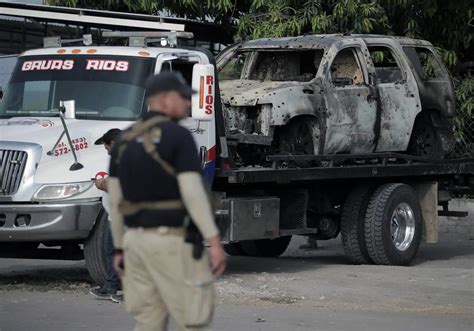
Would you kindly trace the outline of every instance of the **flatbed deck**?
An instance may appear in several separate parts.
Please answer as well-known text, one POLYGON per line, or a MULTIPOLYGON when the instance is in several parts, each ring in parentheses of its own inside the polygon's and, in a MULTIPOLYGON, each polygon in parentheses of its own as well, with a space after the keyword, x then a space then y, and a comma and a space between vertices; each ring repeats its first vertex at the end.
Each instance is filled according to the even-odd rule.
POLYGON ((380 178, 421 177, 425 178, 432 177, 450 177, 458 175, 474 176, 474 158, 437 160, 424 160, 418 157, 392 153, 379 153, 375 154, 351 155, 289 156, 274 155, 266 158, 274 164, 270 167, 249 167, 223 170, 216 175, 221 178, 226 178, 228 183, 233 184, 262 183, 268 182, 279 183, 288 183, 306 181, 315 181, 349 179, 380 178), (296 167, 289 164, 294 161, 312 161, 319 163, 315 166, 303 167, 296 167), (285 162, 288 166, 282 167, 285 162))

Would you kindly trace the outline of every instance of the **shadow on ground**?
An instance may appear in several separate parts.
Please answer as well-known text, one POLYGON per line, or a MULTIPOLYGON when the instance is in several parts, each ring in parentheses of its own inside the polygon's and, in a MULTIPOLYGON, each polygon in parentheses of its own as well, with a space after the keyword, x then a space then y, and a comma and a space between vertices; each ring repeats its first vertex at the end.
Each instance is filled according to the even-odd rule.
MULTIPOLYGON (((62 290, 70 290, 75 291, 88 289, 93 283, 88 274, 84 261, 23 260, 19 259, 0 259, 0 290, 8 290, 27 289, 39 291, 62 290)), ((350 261, 344 256, 339 238, 330 241, 320 242, 318 249, 302 250, 298 248, 306 241, 301 237, 295 237, 282 257, 274 258, 229 257, 226 276, 232 276, 261 273, 276 274, 285 273, 290 274, 310 270, 316 270, 335 265, 351 265, 350 261)), ((423 244, 413 265, 418 266, 429 265, 434 262, 456 260, 474 252, 474 240, 462 240, 457 236, 446 236, 441 238, 439 244, 423 244)))
POLYGON ((0 269, 0 290, 8 291, 15 290, 26 290, 45 291, 58 290, 63 291, 68 290, 75 291, 83 289, 86 290, 91 286, 92 281, 85 266, 85 262, 78 262, 70 263, 63 261, 50 261, 45 265, 46 261, 36 260, 2 260, 0 262, 2 266, 0 269), (8 261, 12 261, 9 268, 4 267, 8 261))

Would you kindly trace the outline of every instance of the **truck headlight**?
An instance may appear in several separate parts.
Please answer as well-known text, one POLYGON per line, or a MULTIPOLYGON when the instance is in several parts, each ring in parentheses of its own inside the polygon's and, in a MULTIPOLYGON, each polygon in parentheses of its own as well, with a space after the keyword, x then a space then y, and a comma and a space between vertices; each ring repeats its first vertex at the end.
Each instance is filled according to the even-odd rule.
POLYGON ((62 199, 69 198, 82 193, 86 191, 92 187, 93 182, 89 181, 87 182, 83 182, 63 184, 50 184, 44 185, 34 194, 33 199, 36 200, 43 200, 62 199))

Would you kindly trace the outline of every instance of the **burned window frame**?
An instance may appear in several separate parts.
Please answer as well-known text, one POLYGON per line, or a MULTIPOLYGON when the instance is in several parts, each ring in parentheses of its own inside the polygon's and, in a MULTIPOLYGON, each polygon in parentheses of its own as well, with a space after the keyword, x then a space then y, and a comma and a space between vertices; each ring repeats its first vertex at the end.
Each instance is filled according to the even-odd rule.
POLYGON ((330 84, 334 85, 337 88, 341 88, 357 86, 364 85, 370 85, 369 70, 367 63, 364 59, 363 55, 363 51, 361 45, 357 44, 351 44, 349 45, 345 45, 337 50, 336 54, 327 63, 327 67, 326 78, 330 84), (333 77, 331 69, 334 62, 338 55, 342 52, 348 50, 346 49, 351 49, 353 55, 362 74, 363 82, 359 84, 348 84, 343 86, 339 86, 335 85, 333 81, 333 77))
POLYGON ((407 77, 407 73, 405 70, 405 64, 404 66, 401 57, 400 59, 399 51, 393 48, 392 45, 383 43, 367 43, 367 47, 369 55, 369 59, 374 69, 374 74, 375 84, 402 84, 406 82, 408 78, 407 77), (397 66, 400 71, 401 75, 401 79, 399 80, 384 82, 379 81, 377 73, 377 67, 374 62, 372 56, 371 52, 371 48, 375 48, 373 47, 385 48, 389 50, 392 56, 396 62, 397 66))
POLYGON ((429 47, 421 45, 403 45, 402 48, 404 52, 410 61, 415 71, 418 75, 422 81, 445 81, 449 76, 448 72, 446 71, 442 61, 433 49, 429 47), (418 48, 427 52, 425 53, 430 53, 434 59, 437 65, 439 70, 439 74, 435 77, 429 77, 424 68, 419 58, 419 53, 418 48))
POLYGON ((230 80, 243 79, 242 77, 244 72, 245 67, 249 57, 251 56, 252 52, 253 51, 243 51, 240 50, 233 52, 231 56, 222 64, 218 67, 218 72, 219 80, 224 81, 230 80), (242 68, 240 71, 240 74, 238 78, 225 78, 221 77, 221 74, 229 64, 243 54, 245 54, 245 58, 243 63, 242 68))
MULTIPOLYGON (((241 74, 239 79, 244 80, 256 80, 251 77, 255 68, 258 63, 259 55, 263 52, 279 52, 281 53, 286 52, 295 52, 299 53, 304 52, 313 52, 314 54, 313 62, 314 68, 314 73, 313 77, 309 80, 301 82, 309 82, 313 81, 317 78, 321 68, 326 51, 324 48, 297 48, 299 49, 291 48, 286 49, 278 48, 263 48, 259 49, 247 48, 238 48, 231 54, 233 55, 228 56, 224 62, 219 64, 218 68, 219 72, 223 70, 238 54, 249 53, 242 68, 241 74), (318 66, 316 66, 316 53, 319 52, 322 54, 320 54, 318 66)), ((264 80, 267 81, 284 81, 282 80, 264 80)))

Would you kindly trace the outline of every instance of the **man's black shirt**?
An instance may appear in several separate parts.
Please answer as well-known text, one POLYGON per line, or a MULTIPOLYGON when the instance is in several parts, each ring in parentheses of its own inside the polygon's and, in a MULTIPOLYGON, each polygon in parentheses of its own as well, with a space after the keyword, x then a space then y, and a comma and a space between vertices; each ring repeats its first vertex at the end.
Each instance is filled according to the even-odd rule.
MULTIPOLYGON (((115 144, 111 154, 111 160, 109 172, 110 176, 119 178, 124 199, 131 202, 150 202, 181 199, 176 176, 169 175, 145 150, 140 137, 133 141, 127 142, 119 141, 115 144), (120 158, 117 163, 118 151, 122 144, 127 144, 120 158)), ((170 120, 155 125, 152 129, 157 128, 161 129, 161 137, 154 140, 159 155, 173 167, 177 175, 187 171, 200 172, 200 163, 195 142, 190 132, 175 121, 170 120)), ((125 224, 130 227, 153 227, 158 225, 181 226, 186 215, 186 210, 144 210, 132 215, 125 217, 125 224)), ((155 116, 165 116, 157 112, 149 112, 143 118, 143 122, 155 116)))

